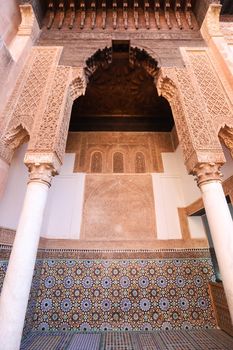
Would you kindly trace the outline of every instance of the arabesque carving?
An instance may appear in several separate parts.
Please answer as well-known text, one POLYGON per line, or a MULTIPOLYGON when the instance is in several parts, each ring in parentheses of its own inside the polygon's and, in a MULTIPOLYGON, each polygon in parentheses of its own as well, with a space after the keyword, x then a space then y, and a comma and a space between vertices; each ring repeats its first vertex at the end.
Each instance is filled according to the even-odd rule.
POLYGON ((35 151, 46 152, 50 151, 55 152, 59 159, 62 161, 65 149, 73 100, 84 93, 86 84, 83 75, 83 71, 77 69, 73 71, 71 67, 58 66, 54 78, 53 83, 47 102, 46 108, 40 120, 40 124, 33 130, 33 136, 29 146, 29 151, 35 151))
POLYGON ((200 50, 201 51, 194 50, 192 51, 187 51, 187 56, 191 65, 192 70, 195 75, 199 87, 202 93, 212 121, 214 124, 216 130, 215 133, 219 131, 222 126, 223 128, 226 123, 229 126, 233 127, 233 110, 232 106, 228 100, 226 95, 221 85, 221 83, 216 73, 208 56, 206 51, 200 50))
POLYGON ((157 83, 157 87, 160 94, 167 98, 170 104, 172 109, 178 135, 183 151, 187 169, 191 173, 196 164, 206 162, 211 162, 224 163, 225 160, 222 149, 211 120, 207 109, 201 103, 202 99, 197 90, 191 76, 186 68, 180 69, 167 68, 161 70, 157 83))
MULTIPOLYGON (((24 128, 30 137, 29 152, 41 153, 54 152, 61 163, 64 155, 73 100, 84 93, 86 88, 86 80, 98 67, 111 64, 111 49, 100 50, 88 60, 86 69, 61 66, 57 66, 60 55, 62 49, 55 47, 36 47, 32 51, 28 62, 5 111, 5 127, 2 137, 3 143, 14 149, 24 140, 24 128)), ((130 64, 135 65, 142 65, 157 81, 158 92, 168 100, 172 108, 178 134, 184 152, 185 162, 190 173, 197 163, 213 162, 224 163, 224 156, 219 141, 212 124, 210 110, 203 106, 203 99, 192 76, 187 68, 167 68, 158 70, 157 62, 148 55, 145 51, 134 48, 130 50, 130 64)), ((201 70, 205 69, 208 76, 210 67, 206 62, 202 55, 199 65, 195 64, 201 70)), ((216 102, 214 105, 217 110, 216 102)))
POLYGON ((71 79, 71 67, 66 67, 61 66, 57 67, 52 86, 50 93, 48 97, 47 104, 46 108, 40 120, 40 124, 36 130, 33 130, 33 137, 29 145, 29 149, 30 151, 34 150, 42 152, 50 151, 54 151, 56 146, 56 138, 58 130, 57 131, 61 119, 60 114, 69 107, 69 102, 67 98, 68 94, 69 83, 71 79))
POLYGON ((16 148, 22 143, 23 133, 24 129, 30 137, 37 114, 39 116, 43 103, 46 104, 46 88, 53 79, 54 68, 57 63, 62 49, 54 47, 53 48, 35 47, 32 50, 29 58, 17 82, 14 90, 9 100, 1 118, 1 124, 2 132, 1 136, 2 142, 14 150, 16 148))

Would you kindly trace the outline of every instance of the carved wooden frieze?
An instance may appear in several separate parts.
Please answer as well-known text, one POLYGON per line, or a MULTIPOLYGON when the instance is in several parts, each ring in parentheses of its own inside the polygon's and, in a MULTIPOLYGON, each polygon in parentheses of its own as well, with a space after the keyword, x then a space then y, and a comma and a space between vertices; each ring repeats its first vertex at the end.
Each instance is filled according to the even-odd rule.
POLYGON ((82 0, 79 1, 75 0, 49 0, 47 7, 47 29, 64 29, 69 28, 70 30, 76 28, 83 30, 95 29, 99 30, 112 29, 113 31, 118 30, 145 29, 150 30, 185 29, 190 31, 194 28, 195 18, 193 11, 193 2, 190 0, 157 0, 153 1, 143 0, 135 0, 132 2, 115 0, 109 1, 104 0, 97 2, 93 0, 89 2, 82 0), (131 20, 132 17, 134 20, 134 26, 131 20))

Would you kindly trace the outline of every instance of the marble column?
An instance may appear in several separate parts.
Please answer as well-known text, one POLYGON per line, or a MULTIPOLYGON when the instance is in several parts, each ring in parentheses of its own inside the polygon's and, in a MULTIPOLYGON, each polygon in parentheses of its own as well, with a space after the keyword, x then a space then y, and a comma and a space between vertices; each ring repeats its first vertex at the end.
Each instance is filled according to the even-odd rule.
POLYGON ((232 219, 225 196, 221 182, 222 175, 220 171, 221 164, 209 163, 211 164, 203 163, 194 169, 198 185, 201 191, 205 209, 216 254, 227 300, 231 317, 233 324, 233 223, 232 219))
POLYGON ((24 321, 29 297, 36 257, 43 217, 48 191, 54 170, 50 165, 44 164, 31 164, 29 168, 30 173, 28 185, 13 247, 0 298, 0 350, 19 350, 24 325, 24 321))
POLYGON ((9 164, 4 160, 1 157, 0 160, 0 201, 2 197, 6 186, 8 175, 9 168, 9 164))

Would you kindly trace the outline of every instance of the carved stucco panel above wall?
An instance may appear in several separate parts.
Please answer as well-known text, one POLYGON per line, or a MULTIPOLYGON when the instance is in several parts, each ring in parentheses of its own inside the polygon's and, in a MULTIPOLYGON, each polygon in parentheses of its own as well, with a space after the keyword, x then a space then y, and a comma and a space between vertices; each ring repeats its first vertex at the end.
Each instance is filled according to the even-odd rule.
POLYGON ((175 123, 179 139, 183 152, 185 160, 189 159, 194 151, 194 148, 192 142, 192 134, 189 125, 187 117, 181 101, 180 90, 177 81, 177 77, 176 70, 172 68, 162 68, 157 81, 157 85, 158 93, 164 97, 168 100, 171 106, 175 123))
POLYGON ((182 147, 186 165, 186 166, 190 173, 198 162, 213 162, 224 163, 225 159, 216 133, 211 121, 210 116, 206 107, 202 102, 202 98, 190 73, 186 68, 166 68, 161 70, 157 84, 158 92, 168 100, 171 105, 178 135, 182 147))
POLYGON ((1 117, 1 125, 4 131, 1 136, 3 143, 8 144, 10 148, 14 149, 18 147, 20 143, 19 141, 14 142, 14 139, 20 136, 18 131, 24 129, 30 136, 36 116, 40 116, 40 112, 43 104, 46 104, 46 97, 47 87, 53 79, 54 69, 58 62, 61 52, 61 48, 55 47, 34 47, 16 84, 15 88, 1 117))
POLYGON ((33 136, 29 146, 29 151, 42 152, 49 152, 47 151, 55 152, 59 159, 62 161, 65 149, 71 112, 73 100, 85 92, 85 82, 83 74, 83 70, 75 69, 74 71, 71 67, 59 66, 58 65, 48 98, 45 110, 41 118, 33 131, 33 136))
POLYGON ((216 132, 219 132, 220 128, 226 125, 232 128, 233 124, 233 107, 228 98, 223 88, 219 79, 206 50, 198 50, 187 50, 186 53, 187 63, 192 70, 194 74, 200 90, 202 94, 216 132))
POLYGON ((81 232, 81 239, 93 241, 125 241, 138 239, 146 241, 156 239, 155 216, 154 199, 152 181, 151 175, 146 174, 136 175, 107 175, 103 174, 97 175, 92 174, 86 176, 84 201, 83 216, 81 232))

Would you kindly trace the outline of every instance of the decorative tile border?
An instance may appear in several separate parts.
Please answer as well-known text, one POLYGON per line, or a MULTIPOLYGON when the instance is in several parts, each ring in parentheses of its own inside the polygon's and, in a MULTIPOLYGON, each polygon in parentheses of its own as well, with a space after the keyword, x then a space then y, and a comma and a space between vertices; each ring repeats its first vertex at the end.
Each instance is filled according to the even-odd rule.
MULTIPOLYGON (((132 249, 116 250, 105 250, 69 249, 39 249, 37 255, 37 259, 151 259, 174 258, 210 258, 210 253, 209 249, 190 249, 160 249, 142 250, 144 249, 136 250, 132 249)), ((11 252, 11 246, 0 244, 0 260, 8 260, 11 252)))

